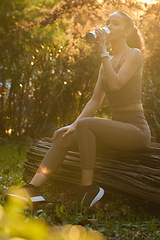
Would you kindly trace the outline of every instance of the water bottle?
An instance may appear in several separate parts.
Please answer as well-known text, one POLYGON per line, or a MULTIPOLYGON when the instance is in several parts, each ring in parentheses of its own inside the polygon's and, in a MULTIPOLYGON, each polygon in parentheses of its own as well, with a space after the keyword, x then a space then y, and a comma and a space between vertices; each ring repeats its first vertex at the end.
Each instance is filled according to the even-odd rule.
MULTIPOLYGON (((86 34, 86 41, 91 44, 96 42, 97 40, 97 35, 95 31, 96 30, 89 32, 86 34)), ((108 37, 110 35, 110 31, 106 26, 102 28, 99 29, 104 29, 106 32, 108 37)))

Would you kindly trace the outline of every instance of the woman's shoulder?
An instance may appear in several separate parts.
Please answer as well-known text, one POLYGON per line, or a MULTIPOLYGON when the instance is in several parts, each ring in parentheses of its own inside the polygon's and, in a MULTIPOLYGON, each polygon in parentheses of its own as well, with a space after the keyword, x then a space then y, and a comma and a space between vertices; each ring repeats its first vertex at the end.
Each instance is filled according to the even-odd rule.
POLYGON ((135 56, 142 57, 142 53, 140 49, 136 48, 130 48, 129 54, 133 56, 135 56))
POLYGON ((143 56, 141 50, 137 48, 131 48, 128 54, 128 56, 131 60, 131 61, 136 63, 137 64, 144 62, 143 61, 143 56))

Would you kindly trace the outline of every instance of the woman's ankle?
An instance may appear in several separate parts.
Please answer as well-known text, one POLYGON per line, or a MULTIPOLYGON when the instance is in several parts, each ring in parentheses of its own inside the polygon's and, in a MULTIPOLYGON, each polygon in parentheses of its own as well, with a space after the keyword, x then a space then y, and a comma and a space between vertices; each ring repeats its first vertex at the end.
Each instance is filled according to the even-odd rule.
POLYGON ((34 176, 30 182, 30 184, 34 185, 34 186, 38 187, 45 183, 47 178, 43 173, 37 172, 34 176))
POLYGON ((93 180, 93 176, 94 172, 93 170, 86 170, 82 169, 82 186, 87 186, 92 185, 93 180))

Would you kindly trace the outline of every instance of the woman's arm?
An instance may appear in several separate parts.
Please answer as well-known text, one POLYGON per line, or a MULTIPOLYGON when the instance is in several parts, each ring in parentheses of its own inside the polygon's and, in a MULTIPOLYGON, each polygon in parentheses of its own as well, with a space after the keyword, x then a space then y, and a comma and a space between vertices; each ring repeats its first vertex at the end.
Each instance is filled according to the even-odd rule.
MULTIPOLYGON (((136 72, 142 74, 142 70, 143 60, 142 54, 140 50, 135 48, 136 49, 128 49, 128 51, 125 57, 123 64, 118 73, 116 73, 111 64, 110 59, 106 57, 102 58, 103 65, 106 78, 106 82, 110 91, 116 91, 123 87, 136 73, 136 72)), ((106 33, 105 31, 100 29, 96 29, 96 33, 98 36, 99 41, 98 46, 99 50, 101 54, 106 52, 106 39, 107 41, 106 33)))
POLYGON ((123 87, 134 75, 138 70, 140 68, 142 68, 142 61, 143 63, 142 55, 141 51, 138 49, 131 49, 127 54, 126 59, 125 59, 123 64, 118 73, 115 72, 113 68, 109 59, 107 58, 103 58, 103 65, 107 83, 108 87, 110 91, 116 91, 123 87))
POLYGON ((54 132, 53 139, 55 139, 58 133, 59 134, 60 132, 64 132, 63 137, 67 136, 67 135, 75 130, 76 126, 78 121, 83 118, 92 116, 100 107, 102 103, 105 96, 105 93, 101 86, 102 70, 102 64, 101 66, 98 78, 93 94, 91 98, 86 105, 81 113, 77 118, 71 125, 63 127, 54 132))
POLYGON ((92 116, 101 106, 104 98, 105 97, 105 93, 101 86, 102 70, 102 64, 101 66, 98 78, 93 94, 91 98, 88 102, 85 107, 81 113, 78 117, 73 124, 76 124, 79 119, 92 116))

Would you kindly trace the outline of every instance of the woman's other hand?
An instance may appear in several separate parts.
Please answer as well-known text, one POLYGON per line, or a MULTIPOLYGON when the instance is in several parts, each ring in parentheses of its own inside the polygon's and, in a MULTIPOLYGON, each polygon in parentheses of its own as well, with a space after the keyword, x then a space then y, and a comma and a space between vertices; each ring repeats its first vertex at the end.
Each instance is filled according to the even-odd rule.
POLYGON ((97 40, 98 47, 100 54, 104 53, 108 50, 106 50, 107 34, 106 31, 103 29, 98 28, 94 31, 96 32, 98 41, 97 40))
POLYGON ((71 124, 71 125, 63 127, 55 131, 52 138, 54 141, 59 133, 63 133, 64 131, 63 137, 67 137, 66 136, 74 131, 75 131, 76 125, 77 124, 71 124))

